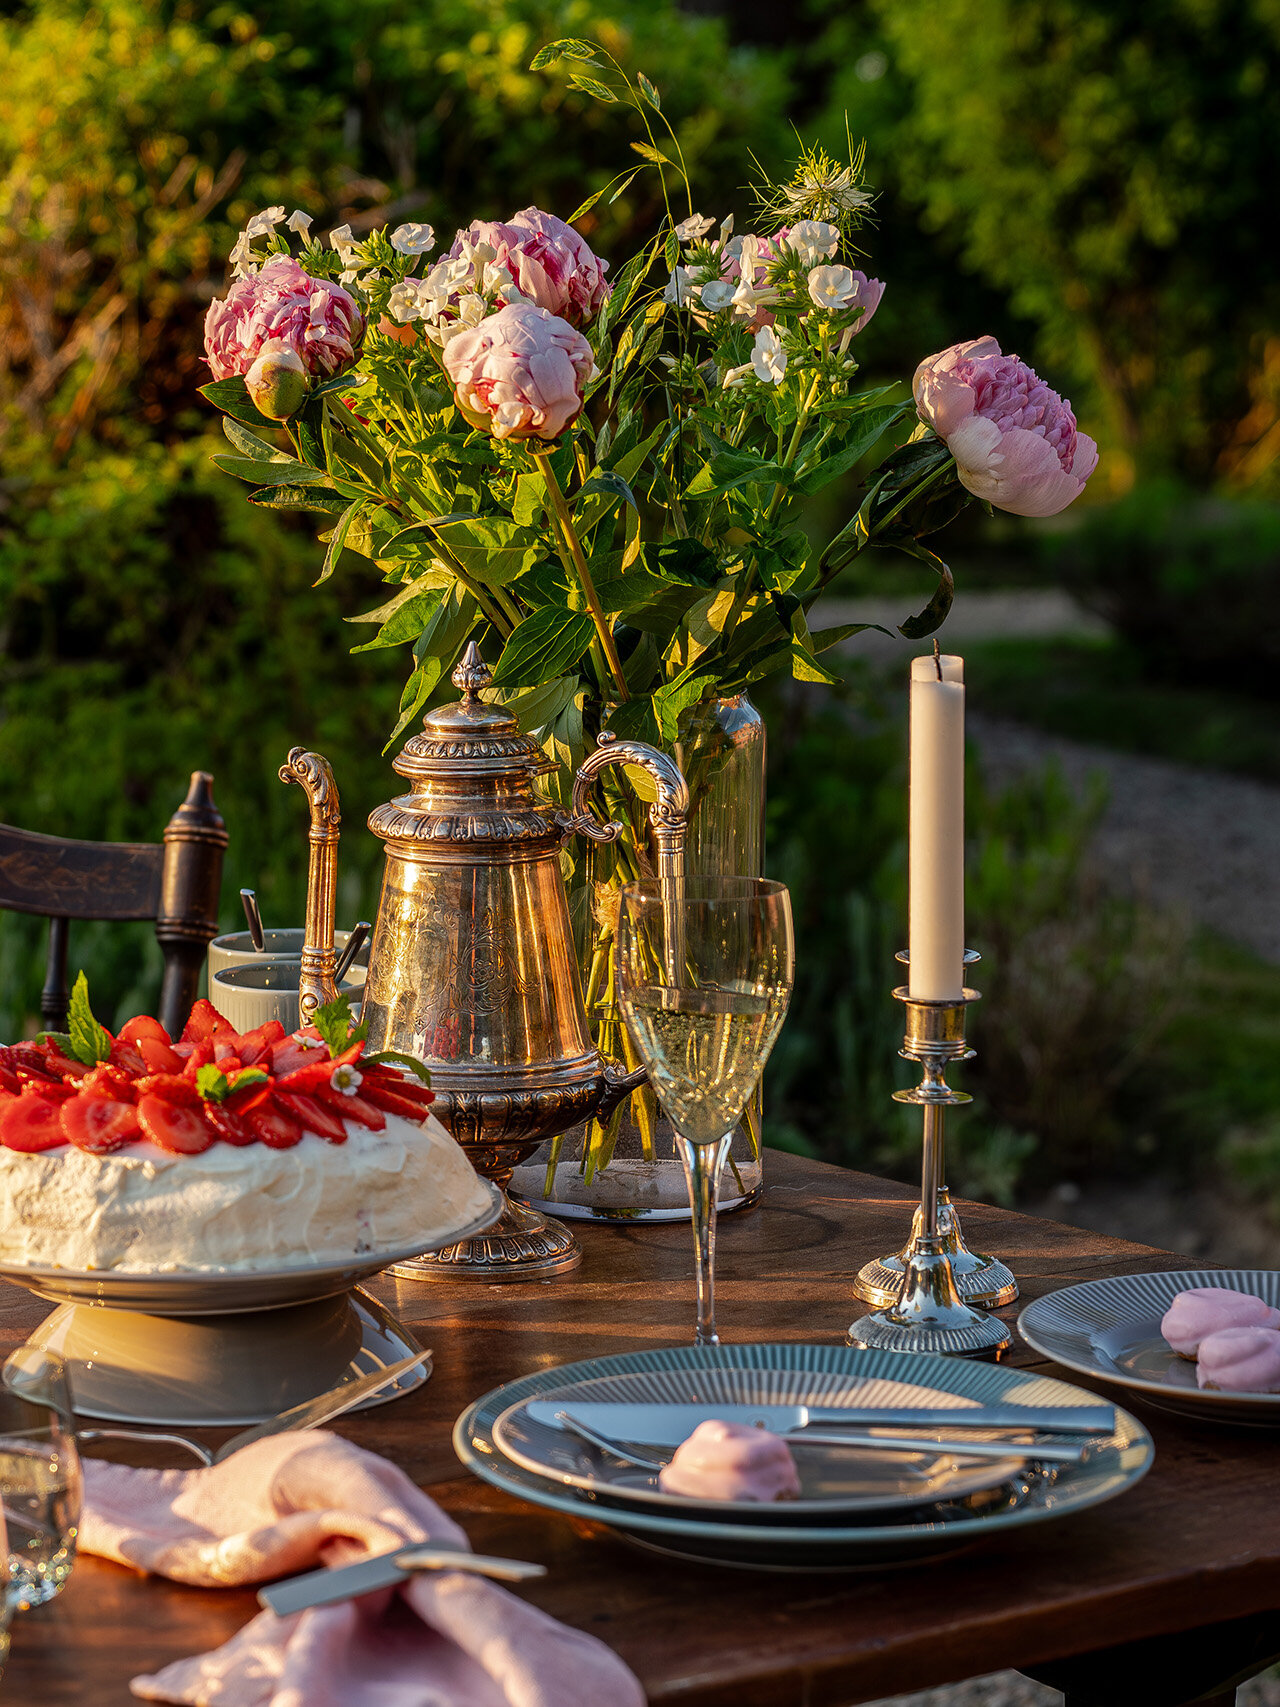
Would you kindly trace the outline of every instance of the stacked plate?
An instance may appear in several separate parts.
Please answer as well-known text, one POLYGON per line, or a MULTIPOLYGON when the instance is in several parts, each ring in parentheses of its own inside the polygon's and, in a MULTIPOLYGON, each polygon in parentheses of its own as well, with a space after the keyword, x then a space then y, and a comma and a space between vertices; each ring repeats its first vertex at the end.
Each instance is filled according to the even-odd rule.
POLYGON ((457 1421, 453 1444, 464 1464, 495 1486, 553 1511, 602 1524, 629 1539, 681 1557, 747 1567, 795 1571, 866 1567, 957 1550, 1009 1528, 1065 1516, 1114 1497, 1139 1480, 1152 1463, 1151 1438, 1135 1418, 1076 1387, 1021 1371, 959 1360, 817 1345, 759 1344, 650 1351, 562 1366, 503 1385, 476 1402, 457 1421), (803 1443, 803 1431, 790 1437, 802 1489, 799 1499, 769 1504, 717 1501, 670 1494, 659 1486, 659 1468, 701 1419, 754 1420, 784 1433, 803 1419, 795 1407, 821 1411, 822 1433, 866 1432, 866 1411, 893 1408, 892 1435, 920 1432, 919 1451, 803 1443), (1080 1444, 1081 1434, 1008 1426, 984 1429, 919 1425, 912 1413, 950 1411, 958 1418, 976 1405, 1013 1413, 1028 1407, 1051 1411, 1083 1406, 1106 1413, 1110 1431, 1090 1437, 1086 1462, 1052 1466, 1034 1458, 1034 1444, 1080 1444), (936 1442, 959 1436, 1001 1448, 982 1458, 936 1442), (587 1425, 622 1448, 617 1454, 572 1432, 561 1418, 587 1425))

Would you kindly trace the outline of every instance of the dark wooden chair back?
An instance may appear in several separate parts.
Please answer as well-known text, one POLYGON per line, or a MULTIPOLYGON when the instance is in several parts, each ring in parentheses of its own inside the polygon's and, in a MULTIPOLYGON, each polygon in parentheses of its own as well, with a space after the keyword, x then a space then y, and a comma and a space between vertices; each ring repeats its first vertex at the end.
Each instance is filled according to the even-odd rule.
POLYGON ((65 1030, 69 995, 67 977, 68 921, 154 920, 165 963, 158 1017, 173 1038, 182 1031, 194 1000, 207 945, 216 933, 223 859, 229 836, 213 799, 211 774, 192 772, 188 794, 167 825, 162 843, 96 843, 48 836, 0 824, 0 908, 40 916, 50 920, 46 976, 41 1001, 42 1019, 49 1029, 65 1030))

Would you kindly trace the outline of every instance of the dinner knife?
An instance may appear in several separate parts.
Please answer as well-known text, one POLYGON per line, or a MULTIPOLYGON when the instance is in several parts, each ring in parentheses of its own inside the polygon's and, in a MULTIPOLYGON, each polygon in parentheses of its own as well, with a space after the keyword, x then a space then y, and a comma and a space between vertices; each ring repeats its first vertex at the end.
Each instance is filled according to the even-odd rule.
POLYGON ((534 1422, 559 1429, 557 1413, 562 1411, 591 1428, 616 1440, 667 1446, 681 1445, 701 1422, 713 1419, 755 1426, 783 1435, 817 1425, 827 1428, 843 1424, 863 1429, 878 1426, 960 1429, 1037 1430, 1068 1434, 1109 1435, 1115 1432, 1115 1409, 1107 1405, 1035 1407, 1011 1404, 952 1407, 873 1406, 841 1407, 788 1404, 654 1403, 583 1402, 564 1397, 526 1401, 525 1412, 534 1422))
POLYGON ((316 1397, 238 1433, 225 1442, 213 1455, 213 1463, 220 1463, 249 1444, 278 1433, 319 1427, 354 1407, 365 1399, 423 1363, 430 1373, 432 1352, 425 1349, 329 1390, 316 1397))
POLYGON ((486 1556, 427 1543, 400 1547, 344 1567, 323 1568, 259 1590, 258 1602, 279 1617, 353 1598, 396 1585, 418 1570, 435 1569, 458 1570, 514 1583, 546 1575, 546 1566, 529 1562, 486 1556))

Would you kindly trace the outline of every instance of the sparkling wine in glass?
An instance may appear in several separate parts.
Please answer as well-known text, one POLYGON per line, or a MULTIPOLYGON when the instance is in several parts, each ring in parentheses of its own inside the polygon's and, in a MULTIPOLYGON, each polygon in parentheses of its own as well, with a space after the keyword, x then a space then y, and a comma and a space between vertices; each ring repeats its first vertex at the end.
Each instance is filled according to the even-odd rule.
POLYGON ((25 1610, 48 1601, 60 1591, 72 1568, 81 1507, 82 1475, 74 1434, 70 1396, 61 1359, 36 1347, 23 1346, 9 1356, 0 1372, 0 1504, 8 1537, 6 1599, 11 1609, 25 1610))
POLYGON ((617 967, 619 1001, 628 1030, 661 1104, 673 1125, 687 1177, 697 1250, 697 1344, 718 1344, 714 1314, 714 1241, 719 1178, 734 1131, 754 1093, 786 1015, 794 974, 794 945, 789 896, 785 886, 768 880, 743 878, 648 880, 626 886, 621 894, 617 967))

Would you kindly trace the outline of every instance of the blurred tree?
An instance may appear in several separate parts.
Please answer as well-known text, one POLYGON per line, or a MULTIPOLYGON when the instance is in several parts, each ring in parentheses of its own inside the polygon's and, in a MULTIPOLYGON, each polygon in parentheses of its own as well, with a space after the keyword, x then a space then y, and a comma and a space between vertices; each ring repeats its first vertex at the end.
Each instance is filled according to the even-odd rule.
MULTIPOLYGON (((1102 413, 1100 435, 1123 454, 1112 461, 1113 485, 1142 469, 1166 467, 1202 482, 1216 473, 1264 481, 1275 469, 1275 379, 1263 377, 1264 335, 1278 321, 1280 291, 1263 204, 1272 175, 1280 56, 1280 11, 1272 0, 1051 0, 815 0, 830 20, 812 62, 833 68, 827 98, 869 140, 873 167, 894 197, 921 209, 924 226, 941 240, 934 299, 947 303, 949 256, 1005 295, 1013 312, 1037 328, 1035 359, 1076 389, 1077 404, 1102 413)), ((998 327, 952 325, 945 342, 998 327)))

